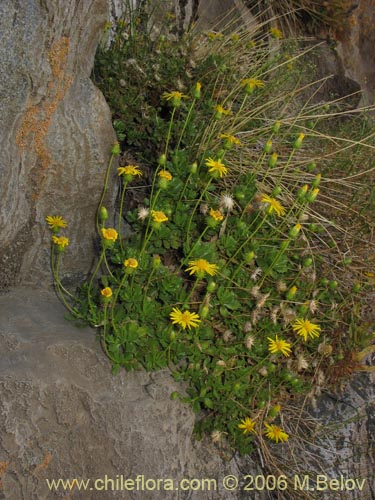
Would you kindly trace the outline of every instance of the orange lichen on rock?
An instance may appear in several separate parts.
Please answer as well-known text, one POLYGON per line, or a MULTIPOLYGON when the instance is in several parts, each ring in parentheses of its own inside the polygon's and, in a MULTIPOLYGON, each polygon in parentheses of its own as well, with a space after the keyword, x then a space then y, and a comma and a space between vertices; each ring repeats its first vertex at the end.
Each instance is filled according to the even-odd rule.
POLYGON ((63 99, 72 82, 72 77, 65 74, 69 49, 69 38, 63 37, 52 45, 52 47, 48 53, 48 59, 51 70, 51 79, 47 85, 47 94, 42 102, 39 105, 29 104, 22 123, 16 134, 16 142, 19 147, 23 149, 29 145, 34 150, 41 162, 42 168, 47 168, 51 162, 51 156, 45 144, 44 140, 51 124, 52 117, 56 110, 59 104, 63 99))
POLYGON ((46 453, 44 458, 42 462, 38 465, 36 467, 34 473, 37 473, 48 468, 49 465, 52 460, 53 457, 51 453, 47 452, 49 453, 46 453))
POLYGON ((8 468, 10 464, 9 462, 4 461, 0 461, 0 488, 2 488, 2 477, 4 473, 8 468))

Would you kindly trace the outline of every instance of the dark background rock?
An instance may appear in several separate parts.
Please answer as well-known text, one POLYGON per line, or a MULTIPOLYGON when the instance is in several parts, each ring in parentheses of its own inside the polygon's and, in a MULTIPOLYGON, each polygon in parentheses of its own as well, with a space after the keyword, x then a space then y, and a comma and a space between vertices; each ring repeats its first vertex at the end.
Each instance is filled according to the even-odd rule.
POLYGON ((0 250, 0 289, 4 289, 18 282, 39 284, 52 283, 49 268, 49 245, 50 235, 45 223, 46 215, 62 214, 69 223, 70 248, 65 257, 66 267, 73 276, 88 272, 93 254, 93 234, 95 209, 101 190, 110 149, 115 137, 111 124, 110 112, 102 95, 89 79, 98 40, 107 19, 108 5, 106 0, 22 0, 8 0, 0 3, 0 94, 0 174, 2 181, 0 187, 0 225, 1 229, 0 250))

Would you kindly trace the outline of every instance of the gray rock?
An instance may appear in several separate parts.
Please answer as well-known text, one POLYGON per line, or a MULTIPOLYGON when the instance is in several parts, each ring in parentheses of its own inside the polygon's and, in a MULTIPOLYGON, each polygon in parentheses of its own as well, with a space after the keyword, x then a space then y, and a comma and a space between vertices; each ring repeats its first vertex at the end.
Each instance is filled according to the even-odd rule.
POLYGON ((95 338, 95 331, 89 328, 79 329, 64 319, 64 309, 55 296, 45 291, 26 289, 17 289, 8 294, 0 296, 0 331, 1 353, 0 376, 0 475, 3 498, 11 500, 65 498, 103 499, 112 498, 163 500, 176 499, 236 499, 238 494, 223 490, 221 482, 227 474, 240 474, 236 459, 224 461, 210 442, 196 442, 192 436, 195 416, 189 407, 178 401, 169 399, 171 392, 184 390, 173 379, 168 371, 149 373, 142 371, 111 375, 110 366, 95 338), (63 491, 49 492, 46 479, 90 479, 93 480, 106 477, 121 481, 120 476, 135 479, 139 475, 147 479, 216 479, 218 486, 216 491, 164 491, 94 492, 63 491))
POLYGON ((346 76, 356 81, 360 84, 362 91, 362 105, 374 105, 375 101, 375 53, 373 49, 375 41, 375 33, 373 28, 375 20, 375 4, 373 0, 360 0, 357 2, 353 2, 350 27, 346 32, 341 34, 337 49, 346 72, 346 76))
POLYGON ((69 222, 70 251, 66 255, 65 262, 72 275, 86 273, 91 264, 93 248, 92 241, 96 206, 101 190, 110 149, 115 137, 111 124, 110 112, 104 98, 89 79, 98 40, 106 21, 108 6, 106 0, 89 0, 82 2, 78 0, 7 0, 0 3, 0 37, 0 173, 2 181, 0 187, 0 289, 4 289, 20 281, 26 283, 50 283, 49 260, 49 234, 44 220, 47 215, 62 214, 69 222))

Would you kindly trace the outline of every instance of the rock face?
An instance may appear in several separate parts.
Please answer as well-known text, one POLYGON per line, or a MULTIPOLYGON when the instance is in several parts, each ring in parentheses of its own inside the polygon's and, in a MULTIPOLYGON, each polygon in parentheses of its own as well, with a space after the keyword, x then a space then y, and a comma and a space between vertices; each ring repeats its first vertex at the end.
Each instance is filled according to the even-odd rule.
POLYGON ((219 482, 228 474, 240 474, 235 460, 224 462, 217 451, 210 444, 194 442, 192 432, 195 416, 188 406, 170 399, 171 391, 182 389, 166 371, 155 373, 139 372, 121 373, 115 377, 111 376, 110 367, 91 329, 78 329, 64 319, 64 309, 52 294, 35 290, 19 289, 0 297, 0 334, 2 349, 2 360, 0 369, 0 497, 11 500, 45 500, 55 498, 70 498, 99 499, 119 498, 148 500, 205 499, 236 499, 237 494, 222 489, 219 482), (85 493, 60 489, 50 493, 45 479, 92 479, 104 479, 105 475, 115 480, 118 475, 134 479, 141 474, 147 479, 191 479, 212 478, 218 481, 218 489, 209 491, 154 491, 98 491, 90 490, 85 493))
POLYGON ((2 181, 0 187, 0 225, 1 229, 0 250, 0 290, 18 282, 31 283, 50 283, 49 258, 49 235, 44 220, 47 215, 61 214, 68 220, 71 249, 65 259, 67 267, 73 275, 87 271, 91 263, 93 222, 96 204, 101 189, 110 148, 115 139, 108 108, 104 99, 89 79, 98 40, 106 21, 108 6, 106 0, 23 0, 9 0, 0 3, 0 65, 2 69, 0 75, 0 174, 2 181))
POLYGON ((374 50, 375 36, 374 26, 375 20, 375 0, 359 0, 359 2, 355 2, 355 8, 351 16, 351 26, 349 30, 342 35, 342 39, 338 45, 338 51, 345 69, 346 75, 359 83, 363 92, 362 97, 362 105, 373 105, 375 102, 375 54, 374 50))

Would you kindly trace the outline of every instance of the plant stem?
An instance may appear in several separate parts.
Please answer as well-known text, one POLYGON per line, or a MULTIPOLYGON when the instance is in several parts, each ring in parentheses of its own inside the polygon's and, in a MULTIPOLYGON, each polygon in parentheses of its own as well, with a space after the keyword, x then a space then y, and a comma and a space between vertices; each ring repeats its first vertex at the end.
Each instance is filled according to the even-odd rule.
POLYGON ((109 176, 111 169, 114 157, 117 156, 113 153, 112 153, 107 167, 104 184, 102 192, 97 211, 96 216, 96 226, 98 234, 100 234, 99 214, 102 206, 105 195, 107 191, 108 186, 109 176))
POLYGON ((120 246, 120 247, 123 252, 121 228, 122 224, 123 205, 125 196, 125 192, 128 184, 128 180, 123 183, 122 189, 120 207, 119 217, 118 226, 118 230, 120 246))

